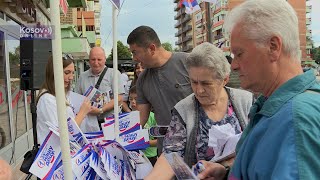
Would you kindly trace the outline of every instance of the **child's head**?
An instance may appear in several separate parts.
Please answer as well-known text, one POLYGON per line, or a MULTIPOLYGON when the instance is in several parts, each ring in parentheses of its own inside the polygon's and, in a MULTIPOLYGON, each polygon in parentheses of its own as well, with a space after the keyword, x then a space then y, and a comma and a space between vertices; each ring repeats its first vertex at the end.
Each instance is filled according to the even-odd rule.
POLYGON ((133 111, 136 110, 137 110, 137 106, 136 102, 137 98, 136 86, 132 86, 129 91, 129 98, 130 106, 133 111))

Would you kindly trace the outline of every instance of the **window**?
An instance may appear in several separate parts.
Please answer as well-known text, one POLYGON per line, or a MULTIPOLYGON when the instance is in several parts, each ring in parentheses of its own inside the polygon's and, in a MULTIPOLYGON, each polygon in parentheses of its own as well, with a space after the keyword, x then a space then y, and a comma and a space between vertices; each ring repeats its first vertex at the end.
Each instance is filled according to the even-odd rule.
POLYGON ((195 20, 196 22, 202 19, 202 15, 201 11, 195 15, 195 20))
POLYGON ((20 90, 20 43, 19 39, 16 38, 9 35, 8 34, 7 44, 7 48, 9 57, 10 69, 10 73, 11 93, 12 101, 13 119, 13 123, 14 129, 17 129, 16 136, 17 138, 26 133, 27 127, 25 107, 24 100, 24 91, 20 90))
POLYGON ((1 10, 0 13, 0 18, 4 20, 4 14, 1 10))
POLYGON ((94 26, 86 26, 86 31, 94 31, 94 29, 95 31, 94 26))
POLYGON ((11 143, 11 138, 10 123, 9 114, 8 95, 6 81, 6 65, 5 61, 4 32, 0 31, 0 149, 1 149, 5 146, 11 143))
POLYGON ((13 25, 19 25, 17 26, 21 25, 13 19, 7 15, 6 16, 6 20, 8 24, 13 25))

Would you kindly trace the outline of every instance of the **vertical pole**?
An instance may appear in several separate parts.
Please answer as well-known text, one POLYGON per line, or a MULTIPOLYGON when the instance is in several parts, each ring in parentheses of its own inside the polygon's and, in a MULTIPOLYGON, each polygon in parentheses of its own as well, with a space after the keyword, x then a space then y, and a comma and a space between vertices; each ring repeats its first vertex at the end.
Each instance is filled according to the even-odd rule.
POLYGON ((50 16, 54 31, 54 36, 52 40, 53 68, 54 66, 54 78, 56 97, 57 108, 59 125, 60 135, 60 144, 62 155, 63 166, 64 174, 64 178, 68 180, 73 179, 72 168, 70 153, 69 137, 68 132, 67 126, 66 109, 66 101, 64 84, 63 75, 62 52, 61 45, 61 38, 60 19, 59 0, 50 0, 50 16))
POLYGON ((212 33, 211 26, 212 28, 211 15, 211 11, 210 2, 206 2, 206 8, 207 6, 206 15, 207 21, 206 19, 207 25, 207 29, 208 33, 207 31, 208 35, 207 33, 208 42, 213 43, 212 40, 212 33))
POLYGON ((32 148, 38 148, 37 136, 37 132, 36 128, 37 120, 36 122, 37 118, 36 105, 35 100, 36 96, 35 95, 35 90, 33 89, 31 89, 31 99, 30 108, 32 116, 32 121, 33 131, 34 147, 32 148))
POLYGON ((114 75, 113 81, 114 93, 113 91, 114 97, 114 109, 115 127, 115 135, 117 142, 119 139, 119 113, 118 106, 119 108, 118 101, 118 96, 119 92, 118 87, 119 82, 118 81, 118 62, 117 43, 117 20, 118 10, 113 4, 113 10, 112 8, 113 16, 112 14, 113 33, 113 66, 114 72, 113 77, 114 75))

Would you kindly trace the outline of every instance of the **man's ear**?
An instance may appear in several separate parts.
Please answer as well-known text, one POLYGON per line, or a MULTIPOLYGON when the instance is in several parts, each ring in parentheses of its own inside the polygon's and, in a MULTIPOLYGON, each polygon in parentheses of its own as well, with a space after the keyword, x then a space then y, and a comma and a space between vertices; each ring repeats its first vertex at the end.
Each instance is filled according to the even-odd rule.
POLYGON ((156 48, 155 44, 151 43, 149 46, 149 48, 151 52, 152 55, 154 55, 156 48))
POLYGON ((281 40, 280 36, 275 36, 271 37, 271 38, 269 42, 269 48, 270 60, 273 61, 277 61, 279 58, 281 54, 282 50, 282 38, 281 40))

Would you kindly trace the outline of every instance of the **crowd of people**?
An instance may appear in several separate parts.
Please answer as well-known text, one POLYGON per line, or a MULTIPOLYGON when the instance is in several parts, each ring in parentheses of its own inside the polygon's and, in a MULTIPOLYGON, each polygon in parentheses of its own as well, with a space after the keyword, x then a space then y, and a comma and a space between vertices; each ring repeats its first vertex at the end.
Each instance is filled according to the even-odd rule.
MULTIPOLYGON (((66 97, 67 115, 74 118, 77 124, 83 129, 88 125, 96 124, 96 130, 100 130, 99 124, 107 117, 113 114, 114 102, 114 86, 118 86, 118 103, 124 112, 139 110, 141 125, 146 128, 157 126, 168 126, 166 136, 157 138, 150 136, 150 146, 144 152, 154 167, 145 179, 171 179, 175 177, 175 173, 164 155, 176 151, 190 168, 201 161, 205 169, 197 176, 201 179, 229 179, 233 180, 262 179, 319 179, 320 159, 317 155, 320 148, 320 85, 312 69, 304 72, 301 67, 298 19, 295 11, 287 1, 273 0, 247 0, 229 12, 224 22, 225 36, 230 38, 231 51, 234 56, 232 60, 224 55, 223 51, 211 43, 203 43, 195 47, 191 53, 179 52, 171 52, 164 49, 155 30, 147 26, 139 26, 128 35, 127 42, 135 64, 133 80, 129 80, 116 69, 106 67, 106 55, 102 47, 91 48, 89 59, 90 69, 81 73, 74 92, 84 95, 87 89, 92 86, 105 93, 107 97, 102 99, 103 105, 99 108, 92 106, 88 99, 84 100, 77 115, 73 110, 73 106, 68 97, 75 70, 72 57, 63 54, 63 72, 66 97), (216 162, 212 160, 218 153, 211 143, 215 140, 211 132, 223 127, 225 130, 224 135, 242 135, 237 144, 235 155, 221 162, 216 162), (231 71, 238 72, 241 88, 232 88, 227 86, 231 71), (84 118, 88 115, 96 116, 99 122, 91 122, 84 118), (113 84, 115 70, 120 78, 118 84, 113 84)), ((45 80, 37 99, 37 131, 38 143, 42 143, 49 131, 48 122, 58 126, 57 112, 54 86, 53 61, 52 56, 47 63, 45 80)))

